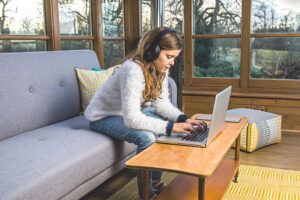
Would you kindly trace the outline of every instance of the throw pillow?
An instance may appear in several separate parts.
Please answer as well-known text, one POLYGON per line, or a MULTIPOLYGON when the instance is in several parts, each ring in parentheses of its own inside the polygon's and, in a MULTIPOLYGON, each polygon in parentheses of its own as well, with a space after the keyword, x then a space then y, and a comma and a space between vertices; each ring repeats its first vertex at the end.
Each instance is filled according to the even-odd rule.
POLYGON ((94 94, 103 84, 116 69, 120 67, 120 64, 102 71, 98 71, 85 69, 75 68, 75 69, 79 83, 81 96, 81 106, 83 111, 85 110, 94 94))

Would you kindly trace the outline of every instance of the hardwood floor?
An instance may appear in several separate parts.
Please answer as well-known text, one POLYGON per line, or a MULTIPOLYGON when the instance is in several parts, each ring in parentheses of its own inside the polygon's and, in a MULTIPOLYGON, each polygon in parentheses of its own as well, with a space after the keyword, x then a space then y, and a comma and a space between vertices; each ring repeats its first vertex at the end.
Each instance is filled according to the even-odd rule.
MULTIPOLYGON (((243 152, 241 150, 240 156, 241 164, 247 165, 251 165, 283 169, 294 170, 300 171, 300 133, 290 132, 282 132, 282 140, 280 143, 268 146, 264 148, 258 150, 251 153, 243 152)), ((82 198, 82 200, 104 200, 108 198, 112 194, 116 191, 124 186, 129 180, 135 176, 135 171, 127 169, 125 169, 110 179, 82 198)), ((234 157, 234 149, 230 149, 226 156, 227 157, 234 157)))
MULTIPOLYGON (((258 150, 251 153, 241 151, 240 156, 241 164, 250 165, 261 166, 275 168, 283 169, 294 170, 300 171, 300 133, 290 132, 282 132, 282 142, 268 146, 258 150)), ((233 156, 234 154, 233 148, 225 156, 233 156)))
POLYGON ((115 192, 121 188, 133 178, 136 174, 134 170, 128 169, 126 168, 102 184, 95 189, 91 192, 82 198, 81 200, 105 200, 115 192))

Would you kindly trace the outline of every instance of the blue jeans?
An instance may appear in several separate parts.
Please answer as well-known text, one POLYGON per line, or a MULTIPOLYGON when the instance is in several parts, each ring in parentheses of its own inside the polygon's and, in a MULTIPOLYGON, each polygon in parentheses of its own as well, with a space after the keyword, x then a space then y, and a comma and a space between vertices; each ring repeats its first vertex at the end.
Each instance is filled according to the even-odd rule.
MULTIPOLYGON (((90 126, 93 131, 99 132, 119 140, 126 141, 130 143, 133 143, 137 145, 137 154, 139 153, 151 145, 156 141, 156 135, 150 131, 142 130, 137 130, 128 128, 125 124, 122 116, 111 116, 113 117, 108 117, 94 122, 90 122, 90 126)), ((152 180, 160 180, 163 172, 157 171, 149 171, 149 194, 151 195, 154 193, 152 185, 152 180)), ((167 120, 154 113, 151 108, 147 108, 142 111, 145 115, 150 117, 157 118, 164 120, 167 120)), ((140 197, 142 197, 142 185, 141 172, 139 169, 137 172, 138 184, 138 188, 140 197)))

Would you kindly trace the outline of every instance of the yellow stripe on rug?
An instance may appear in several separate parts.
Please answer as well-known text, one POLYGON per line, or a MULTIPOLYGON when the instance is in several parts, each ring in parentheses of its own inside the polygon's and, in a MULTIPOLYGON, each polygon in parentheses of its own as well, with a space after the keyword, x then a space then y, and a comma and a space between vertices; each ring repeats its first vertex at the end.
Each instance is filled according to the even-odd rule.
POLYGON ((241 165, 238 180, 238 184, 231 183, 225 194, 223 198, 225 200, 235 200, 239 199, 248 200, 258 199, 283 200, 300 200, 300 171, 295 171, 287 170, 253 166, 241 165))
MULTIPOLYGON (((238 183, 231 182, 222 200, 300 200, 300 171, 296 171, 261 167, 245 165, 241 165, 240 168, 238 180, 238 183)), ((122 188, 113 194, 108 200, 139 200, 137 189, 137 182, 136 178, 134 178, 122 188)), ((173 180, 176 175, 176 173, 164 172, 162 178, 165 183, 169 183, 173 180)))

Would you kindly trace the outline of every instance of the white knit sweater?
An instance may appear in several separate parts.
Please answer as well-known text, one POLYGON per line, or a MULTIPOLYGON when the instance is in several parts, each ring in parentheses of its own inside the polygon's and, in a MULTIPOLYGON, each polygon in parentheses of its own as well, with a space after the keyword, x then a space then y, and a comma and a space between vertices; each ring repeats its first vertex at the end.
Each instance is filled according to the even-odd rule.
MULTIPOLYGON (((144 115, 141 111, 141 104, 145 101, 142 95, 145 85, 145 81, 142 69, 139 65, 131 60, 127 60, 122 65, 99 89, 92 98, 84 114, 87 119, 91 121, 99 120, 109 116, 123 116, 125 125, 132 129, 148 130, 156 134, 162 133, 166 133, 166 128, 168 123, 169 122, 144 115)), ((172 122, 175 122, 179 116, 183 113, 172 104, 169 99, 167 75, 163 82, 162 92, 160 96, 161 98, 152 103, 154 110, 154 112, 172 122)))

